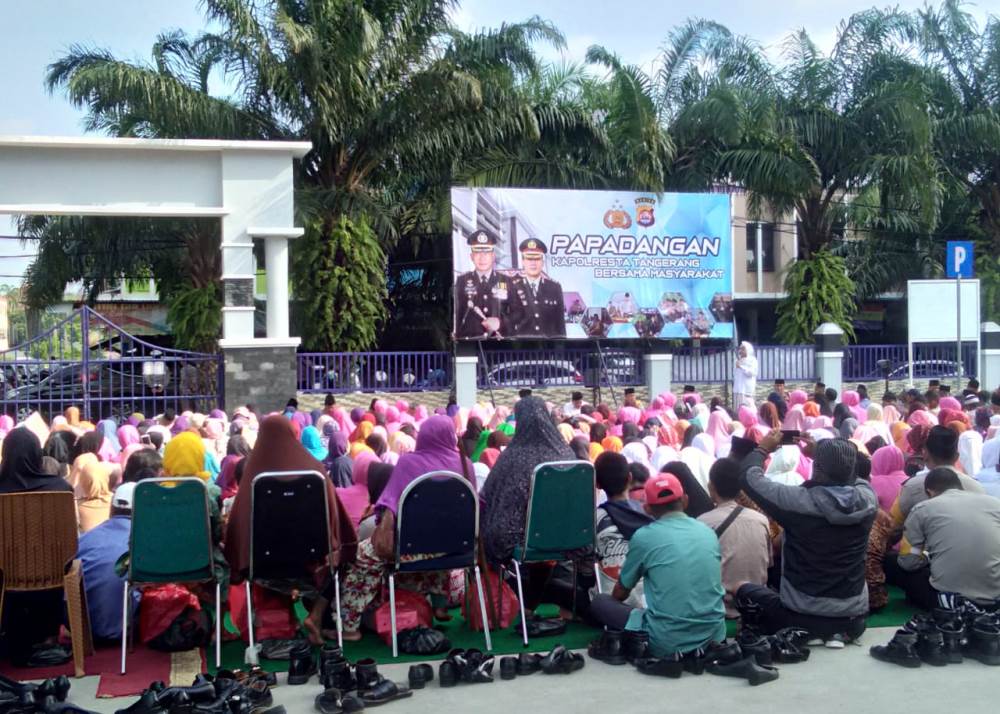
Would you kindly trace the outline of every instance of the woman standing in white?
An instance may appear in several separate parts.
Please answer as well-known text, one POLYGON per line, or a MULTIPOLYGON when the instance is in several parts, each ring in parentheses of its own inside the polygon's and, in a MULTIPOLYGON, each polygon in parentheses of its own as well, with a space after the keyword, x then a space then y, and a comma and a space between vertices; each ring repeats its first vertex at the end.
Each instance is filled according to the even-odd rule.
POLYGON ((734 400, 736 408, 743 405, 753 408, 756 388, 756 380, 758 372, 758 365, 753 346, 749 342, 743 341, 740 345, 734 371, 734 400))

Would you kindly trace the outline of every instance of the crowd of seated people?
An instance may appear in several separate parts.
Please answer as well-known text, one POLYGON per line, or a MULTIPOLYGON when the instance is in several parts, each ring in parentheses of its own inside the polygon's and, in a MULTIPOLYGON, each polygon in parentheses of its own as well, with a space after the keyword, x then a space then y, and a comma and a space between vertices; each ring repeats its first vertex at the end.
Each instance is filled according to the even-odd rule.
MULTIPOLYGON (((206 483, 217 577, 224 586, 243 584, 249 571, 251 485, 256 474, 303 469, 326 475, 329 530, 340 573, 342 638, 358 641, 373 609, 382 603, 389 554, 380 545, 395 521, 403 491, 415 478, 432 471, 449 470, 468 480, 478 493, 484 558, 491 567, 508 562, 524 539, 532 472, 543 462, 582 460, 595 464, 595 562, 584 563, 579 580, 567 587, 559 562, 528 563, 523 569, 523 605, 530 616, 543 602, 558 605, 561 618, 582 617, 609 630, 643 634, 656 657, 683 656, 723 639, 726 619, 741 620, 766 633, 795 625, 834 646, 860 638, 869 613, 887 605, 887 586, 899 586, 915 606, 930 609, 963 600, 995 609, 1000 588, 1000 394, 979 394, 972 386, 962 400, 932 389, 885 395, 879 403, 862 390, 787 390, 782 381, 763 403, 730 411, 718 396, 705 401, 693 387, 657 395, 645 406, 631 392, 622 406, 588 405, 579 392, 565 405, 551 404, 525 390, 513 405, 436 408, 373 399, 367 407, 343 408, 329 395, 323 408, 306 413, 293 398, 282 411, 259 416, 251 405, 232 412, 134 414, 120 424, 109 418, 89 423, 75 406, 48 421, 35 413, 19 424, 0 416, 0 492, 69 491, 75 499, 90 620, 95 638, 112 640, 121 636, 121 557, 128 551, 134 484, 156 477, 196 477, 206 483)), ((5 600, 2 633, 6 657, 18 664, 44 666, 70 658, 55 638, 63 621, 59 593, 10 593, 5 600)), ((313 645, 335 637, 331 579, 307 577, 258 583, 291 605, 299 599, 309 610, 303 628, 313 645)), ((445 572, 400 575, 397 586, 427 595, 438 619, 463 600, 464 579, 445 572)))

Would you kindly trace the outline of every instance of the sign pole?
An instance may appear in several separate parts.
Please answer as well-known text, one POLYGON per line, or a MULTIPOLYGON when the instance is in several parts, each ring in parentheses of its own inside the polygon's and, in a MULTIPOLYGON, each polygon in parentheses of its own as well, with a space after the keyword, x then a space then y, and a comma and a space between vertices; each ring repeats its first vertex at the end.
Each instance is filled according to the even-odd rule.
POLYGON ((961 321, 961 273, 959 270, 956 274, 956 295, 957 317, 957 347, 956 394, 960 394, 962 389, 962 375, 963 371, 961 321))

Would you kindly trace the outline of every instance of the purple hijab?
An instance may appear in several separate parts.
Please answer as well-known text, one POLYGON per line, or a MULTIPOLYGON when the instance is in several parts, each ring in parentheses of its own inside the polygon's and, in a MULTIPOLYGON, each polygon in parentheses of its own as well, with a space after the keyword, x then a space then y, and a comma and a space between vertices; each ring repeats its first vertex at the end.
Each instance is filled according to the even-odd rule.
POLYGON ((363 417, 365 413, 365 409, 361 407, 354 407, 350 412, 350 417, 351 421, 355 424, 359 423, 363 417))
POLYGON ((188 417, 181 415, 176 418, 170 429, 171 434, 175 436, 188 429, 189 425, 189 421, 188 417))
POLYGON ((323 413, 322 409, 314 409, 309 414, 311 421, 311 425, 315 426, 319 418, 323 413))
POLYGON ((436 470, 446 470, 462 475, 472 472, 472 467, 466 458, 464 471, 457 446, 455 427, 451 418, 440 416, 434 416, 425 421, 418 434, 414 451, 402 455, 394 468, 391 476, 376 505, 377 509, 387 509, 396 514, 399 499, 407 485, 418 477, 436 470))

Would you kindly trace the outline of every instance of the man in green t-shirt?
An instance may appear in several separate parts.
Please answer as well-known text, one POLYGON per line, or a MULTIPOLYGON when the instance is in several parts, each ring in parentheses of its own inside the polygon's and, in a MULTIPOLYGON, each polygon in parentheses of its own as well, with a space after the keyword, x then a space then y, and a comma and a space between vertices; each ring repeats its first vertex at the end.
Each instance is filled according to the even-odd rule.
POLYGON ((648 634, 651 655, 662 658, 687 653, 725 639, 724 591, 721 576, 721 559, 718 538, 710 527, 685 515, 687 498, 679 481, 673 474, 662 472, 650 478, 645 485, 646 511, 657 520, 633 533, 626 559, 612 594, 596 596, 591 605, 591 615, 609 629, 644 632, 648 634), (644 581, 645 609, 628 607, 623 602, 640 579, 644 581))

